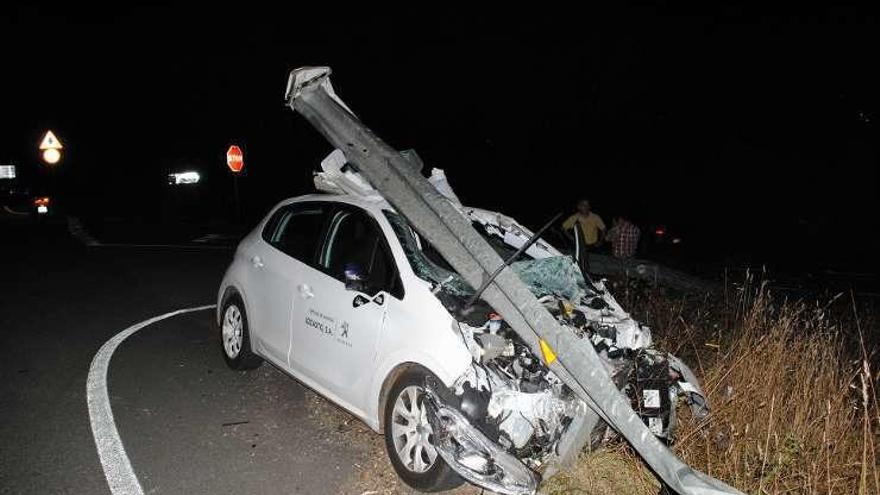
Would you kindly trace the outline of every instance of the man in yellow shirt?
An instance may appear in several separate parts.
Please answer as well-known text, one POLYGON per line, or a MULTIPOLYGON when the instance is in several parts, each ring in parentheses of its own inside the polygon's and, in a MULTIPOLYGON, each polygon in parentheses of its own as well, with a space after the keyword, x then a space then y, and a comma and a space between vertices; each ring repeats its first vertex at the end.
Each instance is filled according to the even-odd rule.
POLYGON ((563 228, 566 232, 574 229, 575 225, 579 227, 575 233, 579 238, 577 244, 580 248, 578 256, 581 266, 585 271, 589 269, 587 252, 595 249, 602 241, 605 235, 606 227, 600 216, 592 212, 589 200, 583 199, 577 203, 577 211, 566 219, 563 223, 563 228))

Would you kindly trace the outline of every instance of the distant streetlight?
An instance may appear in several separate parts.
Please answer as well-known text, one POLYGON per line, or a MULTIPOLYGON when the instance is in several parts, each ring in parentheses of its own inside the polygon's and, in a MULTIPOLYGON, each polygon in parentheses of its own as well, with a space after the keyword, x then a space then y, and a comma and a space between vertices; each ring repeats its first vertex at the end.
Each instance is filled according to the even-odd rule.
POLYGON ((48 130, 42 139, 38 149, 42 151, 42 159, 48 164, 53 165, 58 163, 61 158, 61 150, 63 149, 63 145, 51 130, 48 130))

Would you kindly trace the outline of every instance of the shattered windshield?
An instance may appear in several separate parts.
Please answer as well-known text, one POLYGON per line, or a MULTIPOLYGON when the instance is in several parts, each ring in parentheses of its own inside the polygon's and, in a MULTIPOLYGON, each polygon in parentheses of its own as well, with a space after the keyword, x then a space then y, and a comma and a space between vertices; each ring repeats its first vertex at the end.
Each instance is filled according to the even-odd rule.
POLYGON ((418 277, 436 285, 441 285, 446 292, 458 296, 466 297, 474 294, 475 290, 457 273, 441 266, 428 257, 420 246, 418 240, 417 235, 406 220, 401 216, 387 210, 383 211, 399 240, 412 269, 418 277))
MULTIPOLYGON (((576 264, 568 256, 554 256, 540 259, 530 259, 514 262, 510 266, 536 297, 555 295, 563 297, 571 301, 578 301, 588 293, 586 282, 576 264)), ((475 291, 460 274, 444 267, 427 255, 420 244, 427 241, 418 237, 405 218, 395 213, 385 210, 384 214, 388 219, 403 248, 407 258, 416 276, 435 285, 441 285, 444 291, 456 296, 467 297, 473 295, 475 291)))
POLYGON ((588 291, 582 273, 572 259, 566 256, 553 256, 546 258, 514 262, 510 266, 535 296, 539 298, 548 295, 556 295, 575 302, 580 301, 588 291))

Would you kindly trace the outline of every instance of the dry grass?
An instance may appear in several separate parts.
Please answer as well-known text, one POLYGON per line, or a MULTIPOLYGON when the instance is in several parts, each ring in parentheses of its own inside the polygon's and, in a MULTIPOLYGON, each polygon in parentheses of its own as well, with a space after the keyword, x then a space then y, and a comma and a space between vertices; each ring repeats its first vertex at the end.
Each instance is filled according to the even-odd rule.
POLYGON ((541 492, 550 495, 603 495, 616 494, 639 495, 654 495, 658 493, 659 485, 653 475, 628 449, 620 444, 583 455, 575 467, 570 471, 558 474, 542 485, 541 492))
MULTIPOLYGON (((687 463, 747 493, 762 494, 880 494, 880 470, 875 449, 880 428, 880 411, 875 390, 873 339, 867 345, 864 331, 877 332, 853 314, 855 306, 842 297, 824 304, 775 300, 764 287, 744 287, 735 292, 736 296, 713 305, 709 300, 697 301, 654 294, 648 297, 626 294, 655 327, 669 329, 657 339, 692 363, 701 377, 714 411, 708 420, 697 424, 685 412, 674 449, 687 463)), ((634 488, 630 480, 596 490, 591 468, 603 452, 589 456, 568 477, 547 484, 548 493, 651 493, 634 488)), ((644 475, 635 469, 633 457, 622 452, 619 465, 635 479, 644 475)))
POLYGON ((870 356, 864 345, 858 318, 842 319, 832 317, 828 307, 803 303, 776 302, 763 288, 752 292, 745 289, 729 312, 730 331, 718 337, 718 350, 700 360, 711 363, 704 369, 704 386, 714 407, 711 419, 703 424, 688 423, 682 430, 676 451, 690 464, 749 493, 840 493, 853 494, 880 493, 879 472, 874 448, 880 427, 870 356))

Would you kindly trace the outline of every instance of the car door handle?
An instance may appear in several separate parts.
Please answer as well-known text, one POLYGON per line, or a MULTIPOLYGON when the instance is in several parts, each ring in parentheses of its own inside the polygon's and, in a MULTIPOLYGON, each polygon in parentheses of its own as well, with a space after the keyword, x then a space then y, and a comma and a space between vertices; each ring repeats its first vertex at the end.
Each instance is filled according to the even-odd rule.
POLYGON ((252 264, 255 268, 261 268, 265 265, 264 264, 260 256, 256 255, 254 255, 250 260, 252 264))
POLYGON ((305 284, 300 284, 298 287, 301 297, 308 299, 309 298, 313 298, 314 294, 311 289, 309 285, 305 284))

